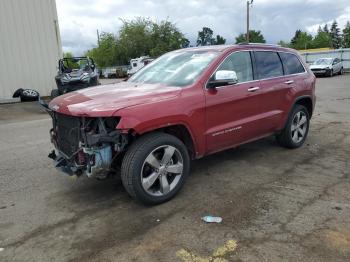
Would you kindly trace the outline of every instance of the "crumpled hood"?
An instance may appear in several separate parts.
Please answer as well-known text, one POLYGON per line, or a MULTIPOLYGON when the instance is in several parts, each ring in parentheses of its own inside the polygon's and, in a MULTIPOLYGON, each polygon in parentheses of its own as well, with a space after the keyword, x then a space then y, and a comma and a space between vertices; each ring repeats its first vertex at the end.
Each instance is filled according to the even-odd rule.
POLYGON ((328 67, 331 68, 331 65, 330 64, 326 65, 312 65, 314 64, 310 65, 310 69, 324 69, 328 67))
POLYGON ((115 112, 123 108, 147 103, 151 103, 176 97, 181 91, 181 87, 168 87, 161 84, 142 84, 127 82, 122 82, 120 83, 94 87, 80 90, 60 96, 52 100, 49 105, 50 109, 60 113, 78 116, 104 117, 113 116, 115 112))

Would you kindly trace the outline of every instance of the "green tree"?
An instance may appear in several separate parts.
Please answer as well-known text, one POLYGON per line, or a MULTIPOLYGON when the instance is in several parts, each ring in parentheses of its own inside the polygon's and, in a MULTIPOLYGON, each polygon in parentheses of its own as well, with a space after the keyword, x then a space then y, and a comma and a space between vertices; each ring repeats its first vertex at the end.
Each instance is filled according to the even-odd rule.
POLYGON ((226 43, 226 39, 219 35, 216 36, 215 44, 218 45, 225 44, 226 43))
POLYGON ((175 25, 168 21, 163 21, 158 24, 156 23, 152 23, 151 37, 152 41, 152 47, 149 52, 152 57, 157 57, 167 52, 184 47, 188 47, 190 41, 184 37, 184 36, 178 29, 175 25))
POLYGON ((154 22, 147 18, 138 17, 138 18, 131 20, 122 20, 123 24, 119 31, 118 37, 110 33, 102 33, 100 36, 100 41, 98 46, 86 52, 86 55, 92 57, 100 67, 112 66, 119 64, 129 64, 130 59, 142 56, 149 56, 156 57, 161 55, 166 52, 181 48, 188 47, 190 43, 173 23, 166 21, 162 21, 158 23, 154 22))
POLYGON ((70 52, 63 52, 63 58, 71 58, 75 56, 70 52))
POLYGON ((330 33, 329 32, 332 42, 332 47, 336 49, 340 48, 341 46, 341 41, 340 28, 339 30, 338 25, 335 19, 331 26, 330 33))
POLYGON ((181 48, 188 47, 190 43, 176 26, 176 25, 168 21, 162 21, 158 23, 154 22, 149 19, 139 17, 130 21, 123 20, 123 25, 119 32, 119 38, 117 41, 117 55, 122 63, 128 63, 130 59, 142 56, 146 56, 157 57, 167 52, 181 48))
POLYGON ((202 31, 199 31, 198 33, 197 42, 197 46, 206 46, 211 45, 215 43, 215 39, 213 37, 213 30, 211 28, 207 27, 203 27, 202 31))
POLYGON ((298 50, 307 49, 313 48, 313 39, 312 35, 311 35, 306 32, 300 31, 302 30, 297 30, 295 33, 294 37, 291 40, 291 42, 290 47, 291 47, 298 50))
POLYGON ((299 29, 297 30, 296 30, 295 34, 291 40, 291 43, 290 43, 292 47, 296 44, 298 38, 299 38, 302 31, 299 29))
POLYGON ((323 28, 323 31, 327 33, 329 33, 328 25, 326 23, 323 28))
POLYGON ((102 32, 100 36, 99 46, 91 50, 87 51, 85 55, 93 58, 96 63, 101 67, 106 67, 110 66, 115 65, 117 60, 116 47, 116 40, 115 36, 111 33, 102 32))
MULTIPOLYGON (((260 30, 256 31, 254 30, 249 30, 249 41, 252 43, 266 43, 265 39, 260 30)), ((238 43, 242 43, 246 42, 246 34, 241 33, 237 38, 236 36, 236 44, 238 43)))
POLYGON ((343 29, 342 46, 345 48, 350 48, 350 23, 348 20, 344 29, 343 29))
POLYGON ((125 64, 132 58, 149 55, 152 47, 152 42, 154 42, 154 39, 152 39, 152 28, 153 24, 151 20, 145 18, 139 17, 131 21, 126 20, 122 20, 123 24, 119 32, 119 37, 117 41, 118 57, 125 64))
POLYGON ((280 40, 277 44, 283 47, 289 47, 290 45, 291 44, 282 40, 280 40))
POLYGON ((313 41, 313 47, 315 48, 319 48, 332 47, 332 43, 331 38, 329 32, 323 31, 325 30, 320 27, 322 26, 319 26, 317 34, 314 38, 313 41))

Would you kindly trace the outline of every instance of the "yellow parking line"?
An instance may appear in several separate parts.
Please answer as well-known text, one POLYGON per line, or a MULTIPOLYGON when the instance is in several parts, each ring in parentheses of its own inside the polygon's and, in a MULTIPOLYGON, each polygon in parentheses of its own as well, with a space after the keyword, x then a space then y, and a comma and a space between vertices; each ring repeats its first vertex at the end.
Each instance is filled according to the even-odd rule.
POLYGON ((193 252, 188 251, 184 249, 180 249, 176 254, 183 262, 227 262, 227 260, 223 257, 229 253, 231 253, 235 251, 237 247, 237 241, 233 240, 228 240, 223 246, 219 247, 214 251, 212 256, 208 257, 202 257, 198 255, 193 252))

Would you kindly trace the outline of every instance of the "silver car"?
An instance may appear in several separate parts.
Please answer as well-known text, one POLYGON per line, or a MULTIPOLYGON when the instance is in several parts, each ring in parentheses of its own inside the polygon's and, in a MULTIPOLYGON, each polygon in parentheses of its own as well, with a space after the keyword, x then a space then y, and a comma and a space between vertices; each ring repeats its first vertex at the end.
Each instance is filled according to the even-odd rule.
POLYGON ((343 65, 340 59, 338 58, 318 58, 314 63, 310 65, 310 68, 315 75, 323 75, 332 77, 335 74, 339 74, 339 75, 343 74, 343 65))

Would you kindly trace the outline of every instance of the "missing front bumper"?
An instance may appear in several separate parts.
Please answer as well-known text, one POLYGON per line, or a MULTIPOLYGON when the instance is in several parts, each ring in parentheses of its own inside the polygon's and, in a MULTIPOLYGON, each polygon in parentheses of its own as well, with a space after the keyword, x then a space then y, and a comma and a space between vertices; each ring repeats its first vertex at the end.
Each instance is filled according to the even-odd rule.
POLYGON ((106 177, 111 170, 112 158, 112 149, 110 145, 106 145, 100 148, 84 148, 80 151, 78 156, 80 163, 76 163, 76 161, 70 159, 63 153, 58 150, 54 150, 47 156, 54 161, 54 167, 62 174, 70 176, 78 176, 85 175, 88 177, 92 177, 101 179, 106 177))

